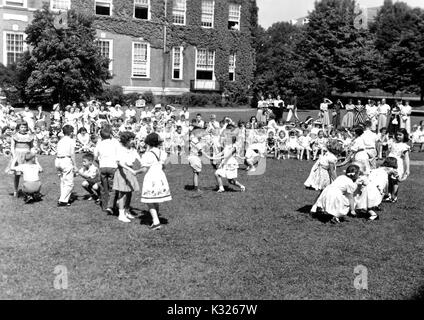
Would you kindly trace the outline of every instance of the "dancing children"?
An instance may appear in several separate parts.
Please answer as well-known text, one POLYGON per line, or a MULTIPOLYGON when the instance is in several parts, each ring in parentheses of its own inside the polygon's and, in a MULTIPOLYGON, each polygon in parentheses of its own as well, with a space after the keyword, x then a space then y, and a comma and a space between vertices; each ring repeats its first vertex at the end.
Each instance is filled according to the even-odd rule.
POLYGON ((74 175, 78 170, 76 165, 75 156, 76 141, 73 139, 74 129, 71 125, 65 125, 62 130, 64 137, 57 143, 57 154, 55 162, 55 166, 57 170, 61 180, 60 187, 60 197, 58 203, 58 207, 65 207, 70 206, 70 197, 71 197, 74 185, 74 175))
MULTIPOLYGON (((27 152, 24 157, 25 163, 18 165, 13 165, 11 168, 12 171, 22 173, 23 177, 23 187, 24 199, 25 203, 30 203, 34 201, 40 201, 42 197, 40 193, 41 189, 41 182, 39 174, 44 171, 43 170, 38 161, 35 155, 31 152, 27 152)), ((13 163, 16 164, 17 162, 17 158, 13 163)))
POLYGON ((237 181, 238 167, 238 163, 235 157, 237 154, 236 144, 237 142, 237 137, 233 135, 232 140, 232 144, 225 147, 223 153, 223 159, 218 169, 216 170, 215 175, 218 185, 218 193, 222 193, 226 191, 225 190, 223 185, 222 178, 226 178, 230 184, 238 186, 243 193, 247 189, 242 184, 237 181))
POLYGON ((133 192, 138 192, 140 189, 136 176, 138 172, 133 168, 137 160, 141 163, 141 159, 135 147, 135 137, 134 133, 125 131, 120 134, 120 142, 122 146, 119 151, 117 160, 118 168, 115 173, 113 183, 113 189, 118 192, 118 196, 117 201, 119 209, 119 215, 118 220, 122 222, 128 223, 135 218, 130 211, 130 205, 133 192))
POLYGON ((326 147, 327 151, 321 155, 312 168, 309 176, 304 184, 306 188, 310 188, 316 190, 323 190, 334 181, 337 177, 336 173, 337 157, 342 151, 341 144, 333 140, 328 142, 326 147))
POLYGON ((95 200, 96 204, 100 204, 100 197, 99 174, 99 170, 94 164, 94 156, 89 153, 85 153, 82 158, 82 168, 77 173, 85 180, 82 182, 82 186, 91 196, 86 200, 95 200))
POLYGON ((151 133, 146 137, 145 142, 147 149, 141 160, 141 168, 136 173, 146 172, 143 182, 141 202, 147 204, 153 221, 150 227, 151 230, 157 230, 161 228, 159 217, 159 204, 164 202, 171 201, 172 199, 168 182, 165 174, 163 170, 167 157, 167 153, 161 150, 160 147, 163 141, 162 141, 157 133, 151 133))
POLYGON ((356 181, 358 180, 360 173, 360 168, 356 165, 350 165, 346 170, 346 174, 338 177, 328 186, 324 189, 311 209, 311 213, 314 214, 319 211, 332 216, 331 223, 337 223, 341 222, 341 218, 349 214, 356 215, 355 210, 354 194, 358 187, 356 181))

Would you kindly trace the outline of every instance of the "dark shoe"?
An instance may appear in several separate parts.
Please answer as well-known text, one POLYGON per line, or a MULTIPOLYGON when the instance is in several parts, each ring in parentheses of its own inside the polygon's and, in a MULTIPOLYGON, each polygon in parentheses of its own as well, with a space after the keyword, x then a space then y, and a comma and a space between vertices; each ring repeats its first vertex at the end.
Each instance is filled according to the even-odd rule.
POLYGON ((398 198, 396 197, 392 199, 391 200, 392 203, 397 203, 398 202, 398 198))
POLYGON ((67 207, 71 206, 71 204, 67 202, 58 202, 58 205, 56 206, 61 207, 67 207))
POLYGON ((159 223, 160 224, 152 225, 148 228, 151 230, 157 230, 161 229, 161 224, 159 223))

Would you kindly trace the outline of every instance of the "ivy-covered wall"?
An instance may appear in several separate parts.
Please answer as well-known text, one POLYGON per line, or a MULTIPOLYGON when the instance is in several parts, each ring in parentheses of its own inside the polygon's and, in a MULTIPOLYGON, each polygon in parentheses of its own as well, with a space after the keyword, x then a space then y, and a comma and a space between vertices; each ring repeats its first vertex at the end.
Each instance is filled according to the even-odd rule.
MULTIPOLYGON (((124 35, 136 38, 141 38, 150 43, 151 47, 159 49, 163 48, 163 30, 165 23, 167 27, 167 48, 168 52, 174 46, 182 46, 186 49, 192 47, 215 50, 215 75, 225 92, 232 94, 246 94, 253 80, 255 64, 255 54, 252 48, 252 26, 256 25, 256 16, 251 11, 256 9, 256 0, 215 0, 214 23, 214 29, 201 28, 201 0, 187 0, 186 26, 172 25, 172 6, 173 0, 167 0, 167 12, 166 19, 164 13, 165 9, 163 0, 151 0, 151 19, 147 21, 133 18, 134 0, 114 0, 112 16, 96 16, 95 23, 97 29, 112 33, 124 35), (228 6, 230 2, 241 5, 241 12, 240 31, 228 30, 228 6), (236 53, 236 81, 232 82, 228 80, 228 62, 230 53, 236 53)), ((94 0, 72 0, 71 8, 94 14, 95 10, 94 0)), ((194 59, 193 66, 183 66, 194 69, 194 59)))

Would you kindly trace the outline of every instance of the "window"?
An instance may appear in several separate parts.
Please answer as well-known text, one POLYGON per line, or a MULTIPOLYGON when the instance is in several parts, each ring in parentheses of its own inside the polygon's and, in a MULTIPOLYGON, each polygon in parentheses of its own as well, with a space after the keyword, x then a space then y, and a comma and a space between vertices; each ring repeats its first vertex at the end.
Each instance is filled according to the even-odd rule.
POLYGON ((198 51, 197 49, 196 60, 196 79, 203 80, 214 80, 214 69, 215 53, 214 51, 210 51, 203 49, 199 49, 198 51))
POLYGON ((102 15, 111 16, 112 10, 112 0, 100 0, 102 1, 95 0, 95 14, 98 15, 102 15))
POLYGON ((172 12, 173 16, 173 23, 176 24, 181 25, 185 25, 186 7, 186 0, 173 0, 173 8, 172 12))
POLYGON ((148 78, 150 75, 150 45, 147 43, 133 42, 132 63, 132 76, 137 77, 148 78))
POLYGON ((51 0, 50 4, 51 6, 51 10, 69 10, 70 8, 70 0, 51 0))
POLYGON ((27 6, 27 0, 5 0, 4 4, 7 6, 11 6, 18 7, 26 8, 27 6))
POLYGON ((229 7, 229 14, 228 29, 231 30, 240 30, 240 16, 241 6, 237 4, 231 4, 230 2, 229 7))
POLYGON ((149 20, 149 0, 134 0, 134 18, 146 20, 149 20))
POLYGON ((4 48, 5 52, 4 57, 4 62, 5 66, 17 63, 23 54, 24 50, 24 34, 22 33, 16 33, 6 32, 5 35, 4 39, 5 43, 4 48))
POLYGON ((207 28, 213 28, 214 22, 214 0, 202 0, 202 7, 201 22, 201 26, 207 28))
POLYGON ((229 81, 235 81, 235 77, 236 59, 236 55, 233 53, 231 53, 229 57, 229 81))
POLYGON ((113 69, 112 61, 113 59, 113 40, 109 40, 101 39, 96 41, 98 47, 99 47, 101 55, 109 59, 109 70, 112 71, 113 69))
POLYGON ((183 78, 183 47, 173 47, 172 56, 172 79, 175 80, 182 80, 183 78))

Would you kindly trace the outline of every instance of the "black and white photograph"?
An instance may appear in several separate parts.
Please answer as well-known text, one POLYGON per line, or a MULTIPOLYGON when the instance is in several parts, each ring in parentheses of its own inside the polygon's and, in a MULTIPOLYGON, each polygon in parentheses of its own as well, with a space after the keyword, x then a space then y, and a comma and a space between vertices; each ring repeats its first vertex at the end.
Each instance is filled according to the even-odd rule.
POLYGON ((424 0, 0 0, 0 300, 88 300, 155 301, 161 304, 140 306, 153 313, 152 318, 188 319, 225 316, 252 319, 266 312, 263 302, 319 300, 345 301, 382 300, 423 301, 424 291, 424 0))

